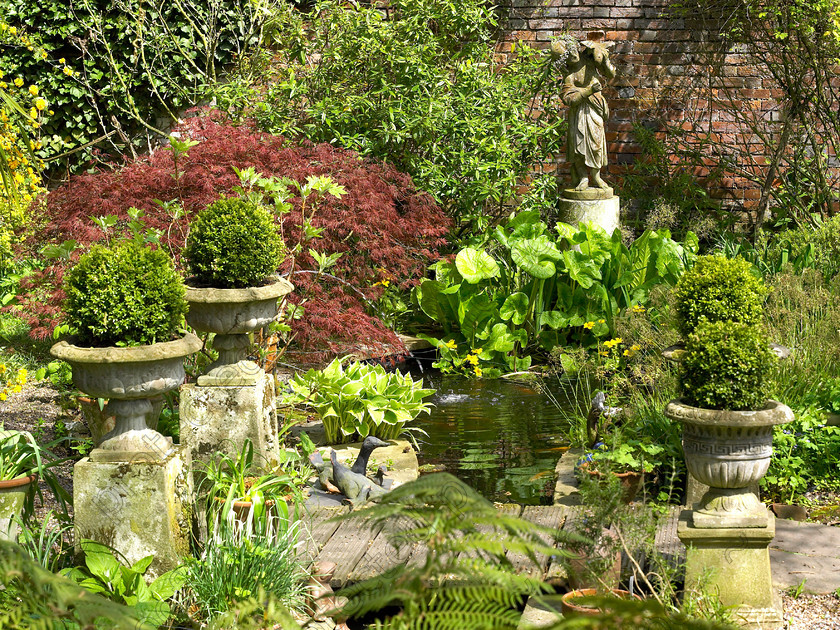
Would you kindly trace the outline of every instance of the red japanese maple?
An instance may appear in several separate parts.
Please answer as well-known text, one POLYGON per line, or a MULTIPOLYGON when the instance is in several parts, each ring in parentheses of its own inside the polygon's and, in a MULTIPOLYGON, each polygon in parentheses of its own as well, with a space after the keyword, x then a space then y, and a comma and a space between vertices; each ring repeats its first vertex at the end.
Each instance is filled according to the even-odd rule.
MULTIPOLYGON (((327 254, 343 253, 330 272, 374 301, 383 289, 378 283, 385 278, 404 289, 416 284, 445 245, 450 221, 430 195, 415 188, 410 178, 384 163, 361 158, 358 154, 324 144, 293 144, 283 138, 224 123, 221 113, 205 111, 181 124, 175 131, 199 143, 178 160, 178 177, 174 177, 173 152, 165 148, 113 170, 74 176, 48 196, 44 228, 26 245, 33 248, 73 239, 86 246, 105 237, 90 218, 111 214, 125 220, 116 227, 126 227, 129 207, 143 208, 146 227, 162 230, 161 242, 179 258, 191 217, 221 195, 230 195, 240 182, 235 170, 251 167, 265 176, 284 176, 303 182, 309 175, 329 175, 348 192, 341 199, 325 196, 311 224, 323 228, 323 237, 315 242, 316 249, 327 254), (181 200, 187 215, 174 221, 156 201, 181 200)), ((304 272, 318 268, 306 250, 297 256, 292 281, 297 287, 293 300, 306 300, 304 317, 292 323, 302 351, 342 353, 363 346, 400 347, 397 337, 371 313, 358 293, 339 281, 304 272)), ((45 338, 61 320, 62 276, 68 262, 59 260, 26 281, 27 294, 20 298, 35 337, 45 338)), ((290 243, 298 242, 300 218, 299 199, 294 199, 295 208, 284 217, 283 234, 290 243)))

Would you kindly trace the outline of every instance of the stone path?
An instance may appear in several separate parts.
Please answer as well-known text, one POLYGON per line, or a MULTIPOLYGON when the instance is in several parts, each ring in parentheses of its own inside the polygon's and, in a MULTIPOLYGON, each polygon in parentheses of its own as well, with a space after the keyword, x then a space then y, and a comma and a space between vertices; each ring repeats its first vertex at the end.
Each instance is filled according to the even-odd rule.
POLYGON ((804 592, 819 594, 833 593, 840 588, 840 527, 776 519, 776 536, 770 546, 771 564, 774 584, 780 587, 796 587, 805 579, 804 592))

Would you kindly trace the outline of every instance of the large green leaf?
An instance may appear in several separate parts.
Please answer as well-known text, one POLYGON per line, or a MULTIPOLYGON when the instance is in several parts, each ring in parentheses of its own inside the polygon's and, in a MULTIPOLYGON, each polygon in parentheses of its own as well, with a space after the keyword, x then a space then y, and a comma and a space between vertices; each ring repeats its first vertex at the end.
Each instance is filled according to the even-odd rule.
POLYGON ((561 259, 561 254, 552 241, 545 234, 535 238, 519 239, 512 243, 511 256, 515 264, 530 275, 539 279, 546 279, 552 277, 556 272, 555 262, 561 259))
POLYGON ((602 280, 599 266, 592 260, 581 253, 573 250, 567 250, 562 253, 565 269, 571 279, 578 283, 582 288, 590 288, 594 282, 602 280))
POLYGON ((110 549, 106 546, 90 540, 83 540, 80 545, 85 554, 85 563, 89 571, 95 576, 101 579, 106 583, 111 583, 115 581, 120 573, 120 564, 113 555, 110 549))
POLYGON ((503 320, 509 321, 518 326, 523 324, 527 315, 529 300, 527 295, 521 292, 517 292, 507 297, 500 310, 500 314, 503 320))
POLYGON ((516 339, 510 332, 505 324, 499 323, 494 325, 489 337, 482 347, 483 350, 491 350, 505 353, 514 350, 516 339))
POLYGON ((488 254, 484 251, 468 247, 461 250, 456 257, 456 267, 465 280, 471 284, 476 284, 482 280, 493 278, 499 275, 499 267, 495 260, 488 254))

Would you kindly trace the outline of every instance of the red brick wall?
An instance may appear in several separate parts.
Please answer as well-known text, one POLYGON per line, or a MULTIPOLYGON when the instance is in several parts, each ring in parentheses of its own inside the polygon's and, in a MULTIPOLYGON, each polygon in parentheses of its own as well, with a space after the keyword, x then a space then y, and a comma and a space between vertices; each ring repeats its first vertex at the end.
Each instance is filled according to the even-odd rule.
MULTIPOLYGON (((568 32, 581 39, 613 41, 612 57, 619 74, 605 90, 612 111, 606 132, 610 156, 609 177, 615 182, 635 160, 640 150, 631 132, 633 123, 665 118, 697 133, 693 137, 711 139, 718 144, 718 152, 727 150, 726 145, 739 148, 742 163, 745 155, 752 164, 742 164, 743 170, 750 170, 760 178, 764 164, 764 146, 737 120, 722 108, 714 106, 714 98, 698 97, 696 92, 686 95, 685 88, 691 85, 707 85, 710 95, 724 97, 736 106, 765 121, 779 120, 769 80, 743 55, 726 50, 719 58, 721 65, 710 81, 706 55, 699 54, 700 49, 709 50, 702 42, 715 41, 714 30, 694 20, 675 17, 667 12, 668 0, 503 0, 506 14, 505 33, 498 50, 502 56, 510 53, 513 42, 524 41, 538 48, 548 48, 552 37, 568 32)), ((741 211, 755 209, 761 190, 740 173, 734 172, 719 180, 711 192, 726 207, 741 211)), ((712 150, 705 166, 715 165, 717 161, 712 150)), ((702 178, 709 173, 702 166, 694 172, 702 178)))

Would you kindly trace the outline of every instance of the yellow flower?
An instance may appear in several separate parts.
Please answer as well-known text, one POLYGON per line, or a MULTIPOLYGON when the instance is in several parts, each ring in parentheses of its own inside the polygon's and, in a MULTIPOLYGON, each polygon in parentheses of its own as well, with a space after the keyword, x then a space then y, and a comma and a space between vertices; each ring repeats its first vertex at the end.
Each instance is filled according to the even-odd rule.
POLYGON ((635 344, 630 348, 635 352, 641 350, 641 346, 637 344, 635 344))
POLYGON ((450 349, 455 350, 453 349, 457 349, 457 345, 455 341, 451 339, 446 342, 445 346, 450 349))
POLYGON ((65 66, 63 69, 63 73, 69 77, 69 76, 73 76, 73 70, 70 68, 65 66))
POLYGON ((482 371, 480 367, 476 366, 475 368, 474 366, 474 372, 476 376, 481 377, 482 375, 482 371))
POLYGON ((599 353, 600 355, 605 357, 609 355, 610 354, 606 351, 600 351, 599 353))
POLYGON ((615 346, 616 345, 623 343, 623 339, 619 337, 618 337, 613 340, 615 342, 615 346))
POLYGON ((14 35, 17 34, 17 28, 13 26, 8 29, 10 34, 14 35))
POLYGON ((35 107, 38 111, 42 111, 46 109, 47 105, 47 103, 45 99, 39 97, 34 100, 34 103, 35 107))
POLYGON ((24 82, 22 78, 19 77, 14 80, 15 87, 16 86, 21 88, 24 82))
POLYGON ((37 119, 38 115, 38 110, 34 107, 33 106, 30 110, 29 114, 32 119, 37 119))
POLYGON ((62 58, 59 59, 59 63, 63 65, 66 63, 66 59, 62 57, 62 58))
POLYGON ((0 401, 5 401, 7 398, 7 396, 5 392, 0 392, 0 401))
POLYGON ((600 319, 599 318, 598 323, 605 323, 605 319, 600 319))
POLYGON ((626 349, 622 352, 624 356, 629 357, 633 355, 634 353, 630 351, 632 350, 626 349))
POLYGON ((38 87, 35 85, 30 85, 28 89, 29 93, 34 97, 38 95, 38 87))
POLYGON ((584 322, 583 327, 586 329, 590 330, 594 327, 595 323, 596 322, 589 321, 585 323, 584 322))
POLYGON ((382 286, 386 287, 387 288, 389 286, 390 282, 388 279, 385 279, 381 281, 382 286))
POLYGON ((630 308, 633 313, 643 313, 647 310, 642 306, 637 304, 630 308))
POLYGON ((477 355, 473 354, 471 354, 466 357, 466 361, 467 361, 475 366, 477 366, 479 360, 477 355))

